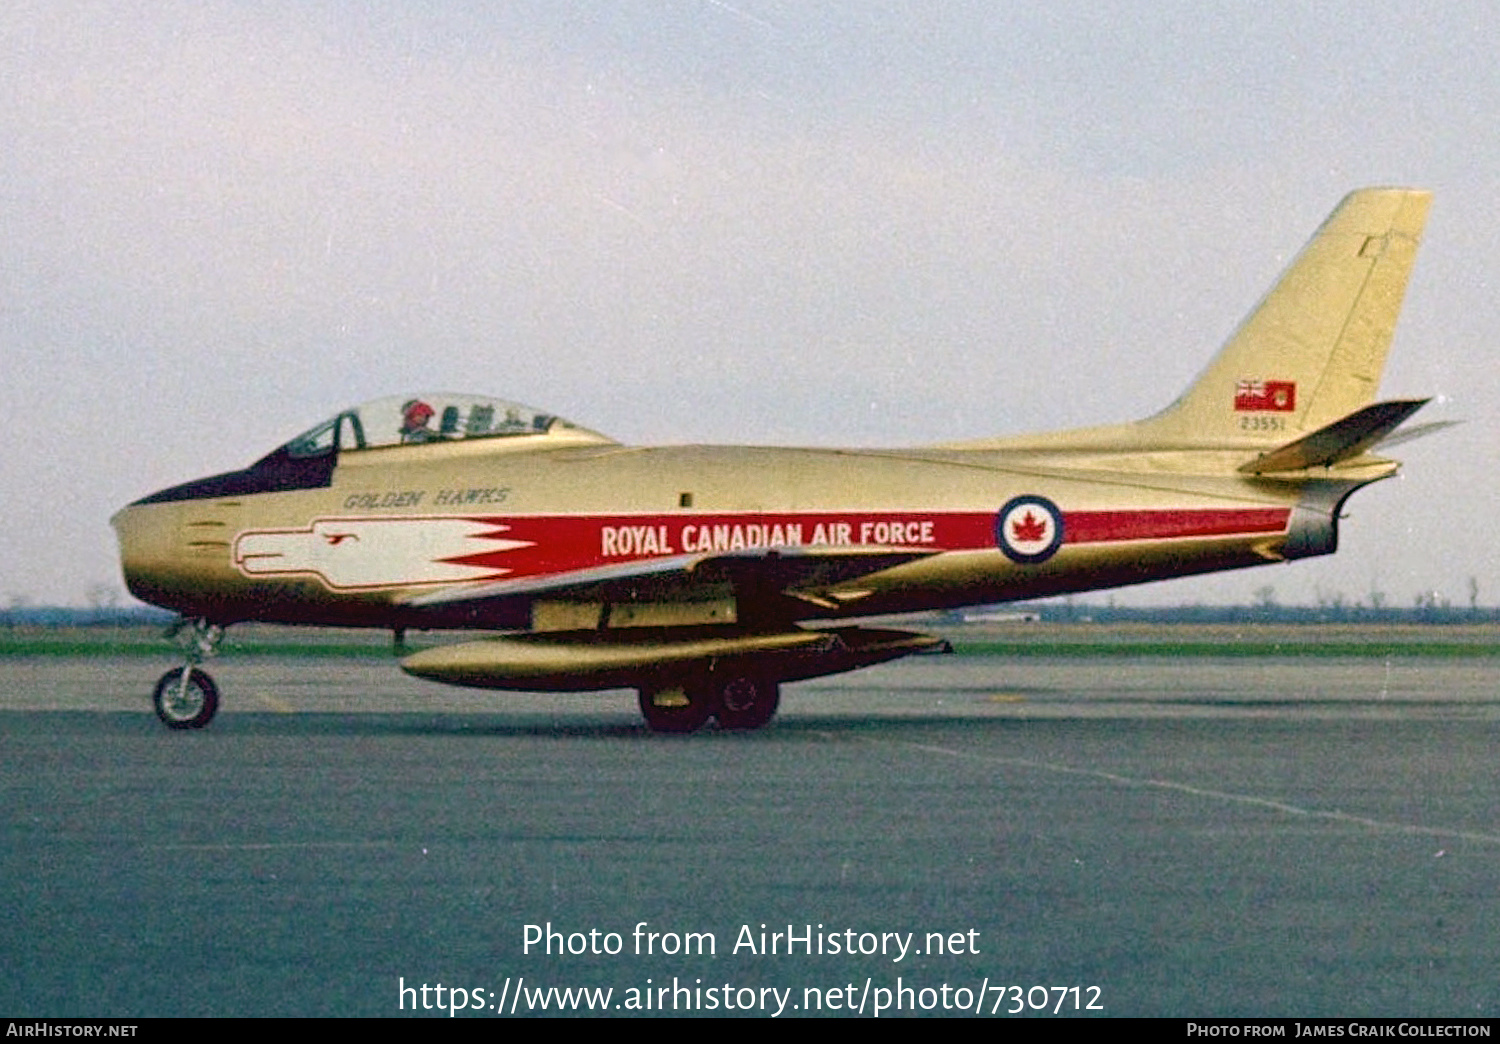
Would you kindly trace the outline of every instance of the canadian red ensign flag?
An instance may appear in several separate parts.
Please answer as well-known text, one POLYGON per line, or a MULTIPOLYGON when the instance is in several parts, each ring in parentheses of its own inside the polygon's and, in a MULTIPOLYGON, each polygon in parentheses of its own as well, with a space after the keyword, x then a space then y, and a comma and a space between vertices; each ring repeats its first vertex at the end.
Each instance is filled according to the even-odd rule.
POLYGON ((1294 412, 1296 402, 1296 383, 1291 381, 1239 380, 1236 385, 1233 407, 1234 411, 1253 411, 1294 412))

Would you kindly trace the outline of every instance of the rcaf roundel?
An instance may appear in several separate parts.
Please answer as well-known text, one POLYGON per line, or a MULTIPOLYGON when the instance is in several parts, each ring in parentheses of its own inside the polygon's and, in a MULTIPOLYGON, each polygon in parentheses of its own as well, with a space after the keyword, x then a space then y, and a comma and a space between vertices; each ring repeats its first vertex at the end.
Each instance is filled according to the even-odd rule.
POLYGON ((995 530, 998 546, 1007 557, 1020 564, 1035 564, 1043 562, 1052 557, 1062 543, 1064 530, 1062 513, 1053 502, 1043 497, 1032 495, 1024 495, 1012 499, 1001 508, 996 519, 995 530))

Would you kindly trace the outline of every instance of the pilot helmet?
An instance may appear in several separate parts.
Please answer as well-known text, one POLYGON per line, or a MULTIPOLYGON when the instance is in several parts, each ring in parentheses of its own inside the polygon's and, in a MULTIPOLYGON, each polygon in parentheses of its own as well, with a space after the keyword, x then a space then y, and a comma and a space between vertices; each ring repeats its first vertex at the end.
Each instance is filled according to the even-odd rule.
POLYGON ((434 415, 434 409, 422 400, 412 399, 403 404, 402 410, 404 427, 410 429, 422 426, 429 419, 434 415))

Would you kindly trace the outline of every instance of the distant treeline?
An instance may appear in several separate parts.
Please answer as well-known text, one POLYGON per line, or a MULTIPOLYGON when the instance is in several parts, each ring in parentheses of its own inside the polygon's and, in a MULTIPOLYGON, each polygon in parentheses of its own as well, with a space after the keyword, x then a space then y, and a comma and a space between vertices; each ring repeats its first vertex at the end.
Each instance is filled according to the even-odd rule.
POLYGON ((64 627, 111 626, 168 626, 177 616, 169 611, 146 606, 128 607, 94 607, 84 608, 66 607, 24 606, 0 609, 0 626, 64 627))
MULTIPOLYGON (((1261 623, 1282 625, 1348 623, 1375 624, 1430 624, 1434 625, 1487 624, 1500 622, 1500 608, 1441 605, 1426 605, 1407 607, 1343 605, 1300 606, 1286 605, 1197 605, 1158 607, 1129 607, 1058 601, 997 606, 985 612, 996 614, 1034 614, 1047 623, 1123 623, 1240 624, 1261 623)), ((952 614, 953 619, 962 619, 965 613, 952 614)))

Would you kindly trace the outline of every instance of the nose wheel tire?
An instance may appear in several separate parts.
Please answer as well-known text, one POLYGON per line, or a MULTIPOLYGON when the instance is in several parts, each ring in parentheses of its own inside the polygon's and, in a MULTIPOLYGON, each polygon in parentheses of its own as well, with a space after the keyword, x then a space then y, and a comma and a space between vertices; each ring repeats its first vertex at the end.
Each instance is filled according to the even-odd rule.
POLYGON ((195 668, 191 668, 184 685, 184 668, 176 668, 163 675, 156 685, 153 701, 157 716, 170 729, 196 729, 205 727, 213 718, 218 708, 219 696, 218 690, 208 674, 195 668))
POLYGON ((721 683, 718 688, 717 714, 720 725, 725 729, 738 730, 750 730, 762 727, 771 720, 779 706, 779 687, 775 682, 753 676, 735 676, 721 683))

